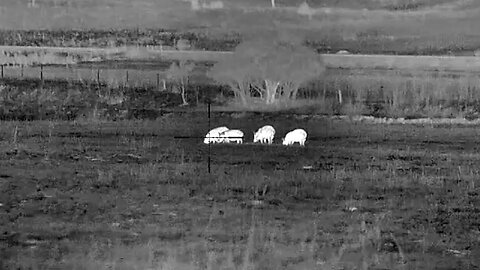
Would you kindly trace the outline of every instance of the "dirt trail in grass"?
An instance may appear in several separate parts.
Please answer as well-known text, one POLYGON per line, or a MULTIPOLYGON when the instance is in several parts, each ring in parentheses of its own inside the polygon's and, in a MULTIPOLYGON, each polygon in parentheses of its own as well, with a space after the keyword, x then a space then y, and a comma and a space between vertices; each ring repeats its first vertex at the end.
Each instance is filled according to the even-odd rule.
POLYGON ((254 130, 265 124, 272 124, 278 132, 273 145, 211 145, 212 173, 207 173, 208 146, 204 145, 201 138, 175 139, 176 135, 202 137, 208 130, 201 114, 168 115, 155 121, 127 121, 100 123, 44 122, 1 122, 0 130, 0 260, 5 268, 39 265, 48 268, 64 268, 81 263, 97 269, 108 269, 108 263, 136 265, 140 262, 151 268, 171 267, 197 269, 208 268, 208 264, 235 269, 251 263, 256 269, 313 269, 325 264, 350 269, 364 262, 374 269, 399 267, 405 265, 419 269, 475 269, 479 267, 480 220, 478 179, 480 159, 476 127, 424 127, 408 125, 376 125, 306 117, 301 119, 286 115, 248 115, 235 119, 222 114, 213 116, 211 125, 242 129, 246 135, 245 141, 252 142, 254 130), (297 127, 305 128, 309 134, 306 147, 282 147, 280 136, 297 127))

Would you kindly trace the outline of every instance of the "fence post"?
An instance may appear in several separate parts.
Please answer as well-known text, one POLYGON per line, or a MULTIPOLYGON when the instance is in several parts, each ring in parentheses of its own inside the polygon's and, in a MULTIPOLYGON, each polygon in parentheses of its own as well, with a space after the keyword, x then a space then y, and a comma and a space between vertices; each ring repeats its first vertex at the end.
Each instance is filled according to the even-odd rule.
POLYGON ((43 80, 43 64, 41 64, 40 67, 40 78, 42 82, 43 80))
MULTIPOLYGON (((211 147, 210 149, 211 143, 209 143, 208 146, 208 173, 211 173, 211 147)), ((208 102, 208 130, 211 130, 211 119, 210 114, 211 116, 211 111, 210 102, 208 102)))
POLYGON ((97 70, 97 82, 99 86, 100 84, 100 72, 98 68, 97 70))
POLYGON ((3 80, 4 76, 4 64, 2 64, 1 67, 1 77, 3 80))
POLYGON ((159 73, 155 74, 157 75, 156 78, 156 85, 158 91, 159 89, 159 73))
POLYGON ((196 105, 198 105, 199 101, 199 86, 196 86, 196 92, 195 90, 196 94, 196 105))
POLYGON ((130 81, 129 80, 129 73, 127 69, 126 71, 126 82, 130 81))

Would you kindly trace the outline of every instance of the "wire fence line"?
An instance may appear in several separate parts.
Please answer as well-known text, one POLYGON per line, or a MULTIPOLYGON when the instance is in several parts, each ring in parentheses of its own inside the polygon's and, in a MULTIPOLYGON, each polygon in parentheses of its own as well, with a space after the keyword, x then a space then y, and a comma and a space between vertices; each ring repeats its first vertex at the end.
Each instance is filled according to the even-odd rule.
POLYGON ((3 79, 9 78, 22 79, 59 80, 76 81, 85 82, 104 83, 111 87, 129 86, 132 87, 156 87, 160 89, 165 89, 167 80, 166 71, 156 70, 128 68, 109 68, 90 66, 70 66, 50 65, 28 66, 14 66, 0 65, 0 78, 3 79))

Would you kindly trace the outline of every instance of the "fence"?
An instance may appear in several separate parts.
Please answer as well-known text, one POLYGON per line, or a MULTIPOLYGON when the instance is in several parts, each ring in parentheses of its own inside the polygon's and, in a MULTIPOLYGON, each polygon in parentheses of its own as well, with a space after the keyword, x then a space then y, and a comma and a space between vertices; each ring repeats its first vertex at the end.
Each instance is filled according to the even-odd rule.
MULTIPOLYGON (((16 66, 0 65, 0 78, 32 79, 51 80, 68 80, 86 82, 104 83, 112 87, 126 86, 133 87, 156 87, 159 89, 165 89, 167 80, 166 71, 169 68, 156 65, 149 65, 144 63, 136 65, 129 64, 124 66, 118 64, 117 66, 99 62, 99 63, 69 65, 50 65, 28 66, 16 66)), ((205 75, 205 71, 201 69, 195 69, 189 77, 191 82, 202 83, 211 82, 205 75)))
MULTIPOLYGON (((162 62, 130 61, 122 62, 99 62, 68 65, 12 66, 0 65, 0 78, 29 79, 78 81, 88 83, 103 83, 113 88, 124 86, 129 87, 155 87, 160 90, 165 90, 168 85, 166 71, 169 66, 162 62)), ((391 91, 396 91, 402 87, 401 82, 410 80, 422 82, 426 80, 425 85, 437 82, 462 85, 468 88, 471 80, 478 81, 480 77, 479 72, 457 71, 425 71, 419 72, 415 70, 401 69, 367 69, 350 67, 352 68, 328 68, 325 74, 318 79, 324 85, 316 84, 311 87, 317 90, 325 89, 325 81, 331 81, 335 83, 330 87, 339 88, 338 83, 346 79, 352 81, 358 90, 377 87, 384 79, 397 82, 391 91), (369 81, 370 84, 363 83, 359 81, 369 81), (446 80, 438 80, 442 77, 446 80)), ((206 75, 206 67, 198 67, 189 75, 190 83, 207 84, 213 82, 206 75)))
POLYGON ((53 66, 49 65, 31 66, 12 66, 0 65, 0 78, 32 79, 49 80, 68 80, 86 82, 104 83, 112 87, 125 86, 141 87, 154 86, 160 89, 165 89, 166 83, 166 76, 165 71, 151 70, 142 70, 131 68, 102 68, 93 66, 89 67, 75 66, 53 66))

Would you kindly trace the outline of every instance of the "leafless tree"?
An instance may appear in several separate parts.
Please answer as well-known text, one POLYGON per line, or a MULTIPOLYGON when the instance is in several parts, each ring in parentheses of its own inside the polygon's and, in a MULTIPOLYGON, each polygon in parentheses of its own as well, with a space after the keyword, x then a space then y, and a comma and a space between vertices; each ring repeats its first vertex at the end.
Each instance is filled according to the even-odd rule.
POLYGON ((186 97, 186 88, 189 82, 189 77, 195 66, 194 62, 188 62, 184 60, 180 60, 179 62, 173 62, 170 67, 167 71, 167 79, 174 81, 178 85, 180 92, 182 98, 183 106, 188 105, 186 97))
POLYGON ((234 94, 243 104, 247 104, 251 98, 252 91, 258 93, 261 99, 267 104, 272 104, 281 99, 287 100, 296 98, 298 90, 301 84, 317 77, 321 75, 325 69, 321 56, 317 54, 312 50, 297 42, 289 42, 284 39, 276 40, 271 40, 266 38, 251 41, 247 41, 241 44, 237 47, 232 55, 226 57, 220 61, 209 71, 208 75, 219 83, 223 83, 229 85, 234 94))

